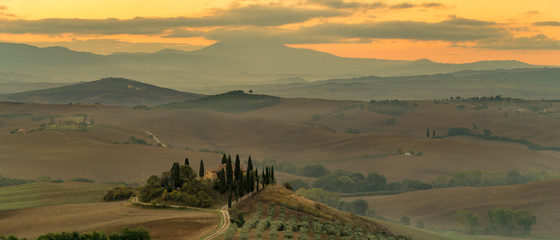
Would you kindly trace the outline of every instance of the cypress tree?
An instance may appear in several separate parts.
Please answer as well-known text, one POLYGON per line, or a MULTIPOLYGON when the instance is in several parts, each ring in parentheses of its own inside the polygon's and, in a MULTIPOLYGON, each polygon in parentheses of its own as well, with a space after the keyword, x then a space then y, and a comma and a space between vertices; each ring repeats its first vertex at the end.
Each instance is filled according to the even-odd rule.
POLYGON ((225 164, 227 160, 226 154, 224 152, 221 162, 221 164, 225 164))
POLYGON ((428 127, 427 129, 427 136, 429 139, 430 135, 430 131, 428 127))
POLYGON ((180 174, 180 167, 178 162, 174 162, 171 171, 171 179, 173 182, 173 186, 175 189, 182 186, 182 181, 180 174))
POLYGON ((274 169, 272 165, 271 167, 271 183, 273 184, 277 183, 276 182, 274 174, 274 169))
POLYGON ((235 163, 235 167, 234 172, 235 180, 237 181, 239 180, 240 172, 242 172, 240 166, 240 162, 239 155, 236 155, 235 163))
POLYGON ((225 169, 226 177, 226 182, 229 188, 233 183, 233 173, 231 161, 231 158, 228 158, 226 162, 226 171, 225 169))
POLYGON ((231 208, 232 197, 231 188, 230 189, 228 195, 228 208, 231 208))
POLYGON ((202 158, 200 161, 199 173, 199 177, 204 177, 205 172, 204 168, 204 164, 202 158))
POLYGON ((263 188, 263 190, 266 185, 266 178, 265 169, 263 169, 262 172, 261 176, 262 180, 261 184, 263 188))
POLYGON ((253 170, 253 166, 251 157, 250 155, 248 159, 247 172, 248 172, 252 170, 253 170))
POLYGON ((246 193, 250 193, 251 191, 251 187, 250 183, 251 179, 251 172, 249 171, 247 171, 245 176, 244 179, 245 183, 244 181, 245 191, 246 193))
POLYGON ((223 168, 218 172, 218 178, 219 188, 220 194, 225 194, 227 190, 227 185, 225 176, 225 172, 223 168))
POLYGON ((189 160, 187 156, 185 159, 184 165, 188 165, 186 166, 190 165, 189 162, 189 160))
POLYGON ((255 172, 256 188, 257 193, 259 190, 259 179, 258 172, 258 168, 256 168, 255 172))
POLYGON ((243 173, 242 170, 239 178, 238 186, 239 190, 239 196, 242 198, 245 192, 246 186, 244 178, 245 178, 243 173))

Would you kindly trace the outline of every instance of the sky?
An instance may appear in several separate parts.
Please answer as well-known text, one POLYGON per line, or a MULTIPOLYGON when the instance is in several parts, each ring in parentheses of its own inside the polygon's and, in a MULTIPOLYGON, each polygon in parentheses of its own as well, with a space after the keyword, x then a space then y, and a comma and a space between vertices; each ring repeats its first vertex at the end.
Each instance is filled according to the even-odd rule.
POLYGON ((0 41, 24 43, 42 47, 51 46, 63 46, 73 50, 107 54, 118 52, 152 52, 167 48, 183 50, 196 50, 217 42, 252 44, 284 44, 291 47, 307 48, 348 57, 408 60, 427 59, 438 62, 461 63, 488 60, 516 60, 538 65, 560 65, 560 0, 410 0, 399 1, 301 0, 258 1, 246 0, 229 1, 213 0, 0 0, 0 41))

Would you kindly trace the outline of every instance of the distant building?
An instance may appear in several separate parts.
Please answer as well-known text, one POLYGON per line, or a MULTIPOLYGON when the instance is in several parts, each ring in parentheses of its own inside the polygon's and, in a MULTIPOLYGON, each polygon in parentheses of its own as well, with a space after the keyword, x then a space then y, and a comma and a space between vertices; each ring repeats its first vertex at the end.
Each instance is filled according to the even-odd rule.
MULTIPOLYGON (((214 180, 212 179, 217 179, 218 175, 217 175, 219 171, 221 171, 223 168, 225 173, 225 170, 226 164, 222 164, 217 167, 206 171, 204 175, 204 178, 214 180)), ((242 164, 240 167, 244 174, 246 175, 247 172, 246 167, 245 168, 242 164)), ((235 171, 235 167, 236 166, 232 165, 233 171, 235 171)))
POLYGON ((407 152, 403 155, 407 157, 412 157, 412 154, 409 152, 407 152))
POLYGON ((555 107, 550 107, 552 108, 546 108, 542 111, 546 113, 560 112, 560 109, 555 107))

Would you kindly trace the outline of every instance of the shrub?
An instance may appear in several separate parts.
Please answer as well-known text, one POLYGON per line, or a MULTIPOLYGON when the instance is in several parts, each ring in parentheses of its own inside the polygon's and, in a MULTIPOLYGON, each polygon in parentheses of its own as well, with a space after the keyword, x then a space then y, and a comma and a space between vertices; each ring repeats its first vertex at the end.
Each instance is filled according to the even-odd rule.
POLYGON ((104 197, 103 196, 103 201, 117 201, 124 200, 128 199, 134 195, 134 188, 130 187, 126 187, 118 186, 107 191, 104 197))
POLYGON ((421 221, 417 221, 416 224, 416 228, 424 229, 423 228, 425 227, 423 222, 421 221))
POLYGON ((395 118, 389 118, 391 119, 388 119, 384 122, 388 125, 395 125, 397 121, 395 118))
POLYGON ((410 218, 408 216, 404 216, 399 220, 399 224, 400 222, 401 224, 409 226, 410 224, 410 218))

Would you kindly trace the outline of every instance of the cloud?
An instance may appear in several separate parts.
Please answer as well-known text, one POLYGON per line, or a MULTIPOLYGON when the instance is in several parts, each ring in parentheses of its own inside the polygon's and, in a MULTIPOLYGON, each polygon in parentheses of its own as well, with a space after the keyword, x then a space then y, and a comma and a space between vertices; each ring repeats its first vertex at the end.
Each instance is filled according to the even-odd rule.
POLYGON ((560 26, 560 22, 556 21, 545 21, 543 22, 535 22, 534 25, 537 26, 560 26))
POLYGON ((377 2, 368 3, 360 2, 351 2, 340 0, 307 0, 306 3, 309 4, 318 5, 330 8, 337 9, 377 9, 381 8, 394 9, 404 9, 420 7, 429 8, 436 7, 440 7, 444 6, 443 4, 434 2, 426 3, 418 5, 413 4, 406 2, 398 4, 390 5, 381 1, 377 2))
POLYGON ((531 16, 536 15, 541 13, 538 11, 530 10, 532 11, 528 11, 525 13, 529 16, 531 16))
POLYGON ((181 29, 176 29, 164 37, 184 37, 201 36, 215 41, 236 42, 270 42, 290 44, 330 43, 353 42, 371 42, 377 39, 398 39, 421 40, 438 40, 454 42, 489 40, 509 39, 511 35, 506 29, 499 27, 493 23, 468 19, 455 18, 450 20, 434 23, 411 21, 391 21, 368 23, 345 24, 341 23, 324 23, 297 29, 282 29, 254 26, 242 28, 217 28, 207 31, 196 31, 181 29))
POLYGON ((3 5, 0 5, 0 16, 9 17, 17 17, 17 16, 13 14, 7 13, 4 11, 8 9, 8 7, 3 5))
POLYGON ((510 38, 499 41, 483 41, 476 46, 478 48, 483 48, 503 50, 560 50, 560 40, 552 39, 543 34, 540 34, 529 37, 510 38))
POLYGON ((408 3, 404 2, 406 3, 404 3, 393 5, 389 8, 396 9, 405 9, 412 8, 416 7, 416 5, 408 3))
POLYGON ((307 33, 331 36, 337 36, 341 38, 399 39, 428 40, 461 41, 473 41, 485 39, 502 38, 509 36, 509 32, 502 28, 489 25, 481 21, 464 19, 454 19, 452 20, 433 23, 412 21, 391 21, 370 23, 352 24, 324 24, 311 27, 306 29, 307 33))
POLYGON ((440 3, 434 2, 430 2, 432 3, 425 3, 421 5, 422 7, 429 8, 434 8, 443 7, 444 5, 440 3))
POLYGON ((242 7, 225 10, 217 10, 214 15, 202 17, 151 18, 138 17, 133 19, 127 19, 123 20, 111 18, 107 19, 66 19, 58 18, 34 20, 10 20, 4 19, 0 20, 0 32, 5 33, 14 33, 18 34, 25 33, 54 34, 68 33, 83 34, 139 34, 154 35, 163 33, 165 30, 181 27, 237 26, 279 26, 287 24, 304 22, 314 18, 332 17, 345 15, 346 13, 331 9, 323 10, 266 5, 251 5, 242 7))
POLYGON ((386 4, 379 2, 370 3, 354 2, 346 2, 342 0, 307 0, 306 3, 309 4, 318 5, 331 8, 338 9, 347 9, 368 8, 378 8, 386 6, 386 4))

